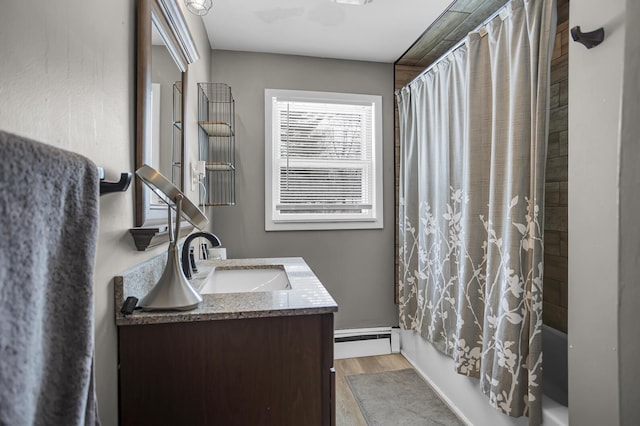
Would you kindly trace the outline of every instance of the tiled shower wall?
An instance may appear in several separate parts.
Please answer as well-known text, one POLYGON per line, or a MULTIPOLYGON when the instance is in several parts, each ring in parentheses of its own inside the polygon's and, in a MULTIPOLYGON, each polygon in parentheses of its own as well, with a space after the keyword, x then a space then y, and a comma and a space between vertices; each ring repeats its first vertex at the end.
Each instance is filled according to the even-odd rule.
POLYGON ((568 285, 567 273, 568 269, 568 218, 567 195, 568 169, 568 80, 569 4, 568 0, 558 0, 558 24, 551 66, 550 109, 549 135, 546 167, 545 204, 545 250, 543 323, 567 333, 568 285))
MULTIPOLYGON (((568 302, 567 298, 568 242, 568 223, 567 193, 568 171, 568 82, 569 0, 557 0, 558 22, 551 67, 550 114, 548 150, 546 167, 545 234, 545 264, 543 320, 545 324, 562 331, 567 332, 567 314, 568 302)), ((395 90, 399 89, 407 84, 422 71, 422 67, 395 65, 395 90)), ((396 162, 396 253, 398 253, 397 229, 398 231, 397 202, 399 171, 399 138, 397 112, 396 108, 395 132, 396 162)), ((396 255, 396 277, 398 269, 398 259, 396 255)), ((398 287, 396 282, 396 304, 398 295, 398 287)))

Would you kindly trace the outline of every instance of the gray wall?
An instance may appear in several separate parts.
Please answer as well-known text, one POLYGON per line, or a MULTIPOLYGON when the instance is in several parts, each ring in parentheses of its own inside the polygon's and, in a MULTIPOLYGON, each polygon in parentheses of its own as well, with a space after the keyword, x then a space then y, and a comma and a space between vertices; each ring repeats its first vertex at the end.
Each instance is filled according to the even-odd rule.
POLYGON ((215 50, 212 55, 212 81, 230 84, 236 103, 236 192, 237 206, 213 208, 212 228, 227 248, 229 257, 255 257, 302 256, 308 263, 340 306, 335 318, 336 329, 397 325, 397 309, 393 302, 394 280, 394 201, 393 124, 393 65, 389 64, 215 50), (384 169, 384 230, 300 231, 266 232, 264 228, 264 88, 357 93, 383 95, 384 169))
MULTIPOLYGON (((54 2, 35 0, 17 1, 2 1, 0 17, 0 128, 85 155, 104 168, 108 179, 116 179, 121 172, 134 170, 135 111, 135 1, 104 2, 79 0, 62 0, 54 2)), ((117 425, 117 352, 113 300, 113 277, 128 268, 164 250, 160 248, 146 252, 137 252, 127 230, 134 225, 134 194, 131 188, 128 192, 103 196, 100 201, 100 223, 94 279, 96 380, 100 415, 103 426, 117 425)), ((208 41, 200 20, 189 13, 185 13, 201 57, 190 72, 193 79, 207 79, 210 74, 210 53, 208 41)), ((187 128, 191 159, 197 159, 197 126, 194 116, 187 128)), ((196 111, 195 83, 189 90, 191 94, 190 110, 196 111)))

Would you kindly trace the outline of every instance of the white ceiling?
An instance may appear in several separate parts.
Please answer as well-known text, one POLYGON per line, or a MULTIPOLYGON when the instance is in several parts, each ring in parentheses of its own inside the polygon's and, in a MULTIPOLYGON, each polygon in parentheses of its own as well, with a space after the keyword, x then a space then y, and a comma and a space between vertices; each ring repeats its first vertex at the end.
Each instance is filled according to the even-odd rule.
POLYGON ((452 0, 375 0, 363 6, 356 6, 337 4, 332 0, 214 0, 213 9, 203 18, 212 49, 276 53, 320 57, 393 63, 400 57, 436 18, 445 10, 452 0))

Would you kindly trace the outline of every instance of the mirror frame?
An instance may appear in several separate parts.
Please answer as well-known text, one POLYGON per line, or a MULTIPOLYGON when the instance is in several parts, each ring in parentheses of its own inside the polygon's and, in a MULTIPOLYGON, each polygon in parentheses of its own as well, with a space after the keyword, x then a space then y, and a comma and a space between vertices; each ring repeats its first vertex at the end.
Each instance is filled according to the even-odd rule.
MULTIPOLYGON (((137 21, 136 84, 136 134, 135 165, 137 170, 143 165, 148 157, 145 142, 150 140, 152 130, 150 125, 152 114, 151 77, 152 61, 151 57, 152 35, 152 25, 155 25, 182 75, 182 95, 181 116, 182 128, 180 144, 180 159, 181 169, 179 182, 174 183, 183 193, 189 170, 185 165, 187 154, 186 132, 187 110, 188 66, 200 58, 181 10, 175 0, 138 0, 137 21)), ((157 229, 157 233, 166 232, 167 220, 167 208, 153 209, 150 200, 150 191, 137 176, 135 186, 136 201, 135 210, 135 226, 139 227, 157 229)), ((136 240, 136 246, 140 249, 136 240)))

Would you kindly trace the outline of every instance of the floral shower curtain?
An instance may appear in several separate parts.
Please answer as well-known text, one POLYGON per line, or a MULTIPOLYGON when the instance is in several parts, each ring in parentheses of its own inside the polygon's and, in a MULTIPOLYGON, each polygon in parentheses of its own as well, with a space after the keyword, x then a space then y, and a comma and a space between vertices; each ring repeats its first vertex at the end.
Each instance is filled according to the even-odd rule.
POLYGON ((470 34, 463 45, 445 57, 430 70, 397 93, 400 122, 400 321, 403 328, 416 330, 442 352, 452 357, 458 373, 479 378, 481 388, 495 408, 512 416, 528 415, 533 426, 541 423, 543 224, 544 174, 547 137, 549 72, 555 26, 555 0, 513 0, 480 32, 470 34))

